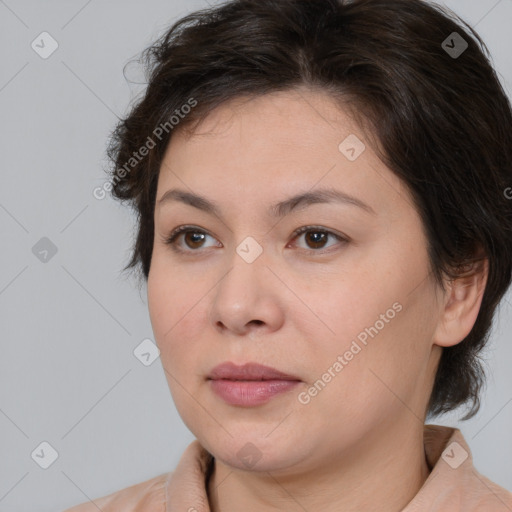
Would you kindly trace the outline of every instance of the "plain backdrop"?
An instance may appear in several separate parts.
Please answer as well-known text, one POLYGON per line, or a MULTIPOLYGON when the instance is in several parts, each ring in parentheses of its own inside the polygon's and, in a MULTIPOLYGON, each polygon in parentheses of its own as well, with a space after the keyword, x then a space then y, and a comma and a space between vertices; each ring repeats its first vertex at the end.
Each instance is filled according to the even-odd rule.
MULTIPOLYGON (((183 424, 173 404, 160 360, 146 367, 133 353, 142 340, 153 339, 144 289, 139 293, 136 281, 121 274, 133 240, 134 215, 108 197, 100 201, 93 196, 93 189, 104 184, 105 150, 108 134, 143 86, 127 82, 123 72, 124 65, 159 36, 168 25, 191 11, 209 6, 207 0, 50 0, 0 0, 0 107, 1 111, 0 262, 0 456, 0 512, 55 512, 172 470, 193 436, 183 424), (46 59, 40 55, 58 43, 58 48, 46 59)), ((458 422, 459 413, 433 419, 434 423, 460 427, 471 448, 477 469, 494 481, 512 491, 512 398, 511 345, 512 310, 509 293, 501 305, 485 357, 491 372, 480 413, 470 421, 458 422)), ((502 82, 510 96, 512 77, 512 0, 450 0, 445 3, 477 29, 490 49, 502 82)), ((132 81, 141 82, 143 75, 129 67, 126 74, 132 81)))

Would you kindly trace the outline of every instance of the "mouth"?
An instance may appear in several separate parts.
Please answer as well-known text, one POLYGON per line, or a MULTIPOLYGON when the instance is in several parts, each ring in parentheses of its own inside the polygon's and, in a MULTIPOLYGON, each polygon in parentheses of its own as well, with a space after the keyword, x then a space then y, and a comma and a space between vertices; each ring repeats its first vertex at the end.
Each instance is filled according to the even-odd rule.
POLYGON ((300 381, 300 377, 290 375, 273 368, 255 363, 248 363, 241 366, 238 366, 230 362, 226 362, 215 367, 210 373, 207 379, 211 380, 251 381, 267 381, 271 380, 288 381, 300 381))
POLYGON ((294 388, 302 381, 299 377, 288 374, 267 366, 254 363, 248 363, 241 366, 228 362, 217 366, 212 370, 207 379, 213 392, 231 406, 252 407, 266 403, 273 398, 294 388))

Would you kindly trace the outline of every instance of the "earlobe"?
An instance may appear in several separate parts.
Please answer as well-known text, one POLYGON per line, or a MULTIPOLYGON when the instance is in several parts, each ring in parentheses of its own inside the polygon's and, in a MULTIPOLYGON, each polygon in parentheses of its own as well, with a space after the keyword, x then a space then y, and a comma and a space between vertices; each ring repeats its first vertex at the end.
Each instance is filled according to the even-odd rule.
POLYGON ((441 312, 438 325, 433 340, 434 344, 444 347, 456 345, 466 338, 473 327, 478 315, 486 286, 488 275, 488 260, 485 258, 464 269, 464 273, 458 278, 448 281, 444 307, 441 312))

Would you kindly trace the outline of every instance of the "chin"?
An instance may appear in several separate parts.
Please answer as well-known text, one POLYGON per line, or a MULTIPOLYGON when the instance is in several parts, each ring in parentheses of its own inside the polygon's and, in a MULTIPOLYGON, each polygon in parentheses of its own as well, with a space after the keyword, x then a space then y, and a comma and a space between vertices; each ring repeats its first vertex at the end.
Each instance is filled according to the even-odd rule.
POLYGON ((260 472, 285 470, 300 463, 306 455, 307 450, 314 452, 313 446, 304 446, 304 437, 291 435, 290 432, 297 432, 297 430, 282 430, 280 437, 275 432, 269 435, 270 431, 266 424, 259 434, 253 427, 249 428, 239 425, 239 432, 227 425, 226 429, 231 433, 232 437, 220 428, 214 433, 209 429, 203 432, 193 432, 203 447, 211 453, 217 459, 228 466, 242 470, 260 472))

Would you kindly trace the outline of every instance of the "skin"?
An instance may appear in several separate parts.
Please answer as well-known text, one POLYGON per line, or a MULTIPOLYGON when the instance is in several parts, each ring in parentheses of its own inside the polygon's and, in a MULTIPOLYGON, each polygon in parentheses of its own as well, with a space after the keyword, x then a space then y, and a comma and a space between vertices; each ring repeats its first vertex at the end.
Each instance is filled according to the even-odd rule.
POLYGON ((486 269, 464 280, 448 283, 445 294, 434 282, 427 255, 427 243, 419 216, 404 184, 377 157, 362 129, 323 91, 304 88, 270 94, 250 100, 238 98, 214 110, 192 135, 177 129, 167 149, 158 180, 153 256, 147 286, 150 317, 173 400, 185 424, 215 459, 215 468, 207 488, 212 512, 293 510, 396 511, 404 507, 420 489, 429 473, 423 450, 423 427, 436 369, 443 348, 460 342, 469 333, 476 319, 486 281, 486 269), (261 363, 299 377, 300 385, 258 407, 230 406, 212 392, 206 378, 211 369, 224 361, 261 363), (292 195, 328 186, 358 198, 373 209, 374 215, 356 206, 338 203, 314 204, 278 220, 267 215, 267 207, 292 195), (351 342, 397 303, 402 307, 361 349, 307 405, 298 400, 299 393, 308 391, 351 346, 351 342), (222 219, 179 201, 157 204, 166 191, 175 187, 199 194, 220 204, 222 219), (254 238, 264 251, 253 263, 247 263, 235 250, 248 235, 254 238), (337 147, 352 133, 367 145, 363 153, 352 162, 337 147), (187 252, 177 253, 165 241, 173 229, 185 224, 194 226, 192 234, 178 236, 177 245, 187 252), (236 453, 249 442, 261 457, 250 469, 236 453), (331 235, 315 244, 318 227, 348 237, 345 243, 331 235), (294 238, 295 229, 313 224, 311 231, 294 238), (190 237, 198 228, 208 233, 204 240, 190 237))

